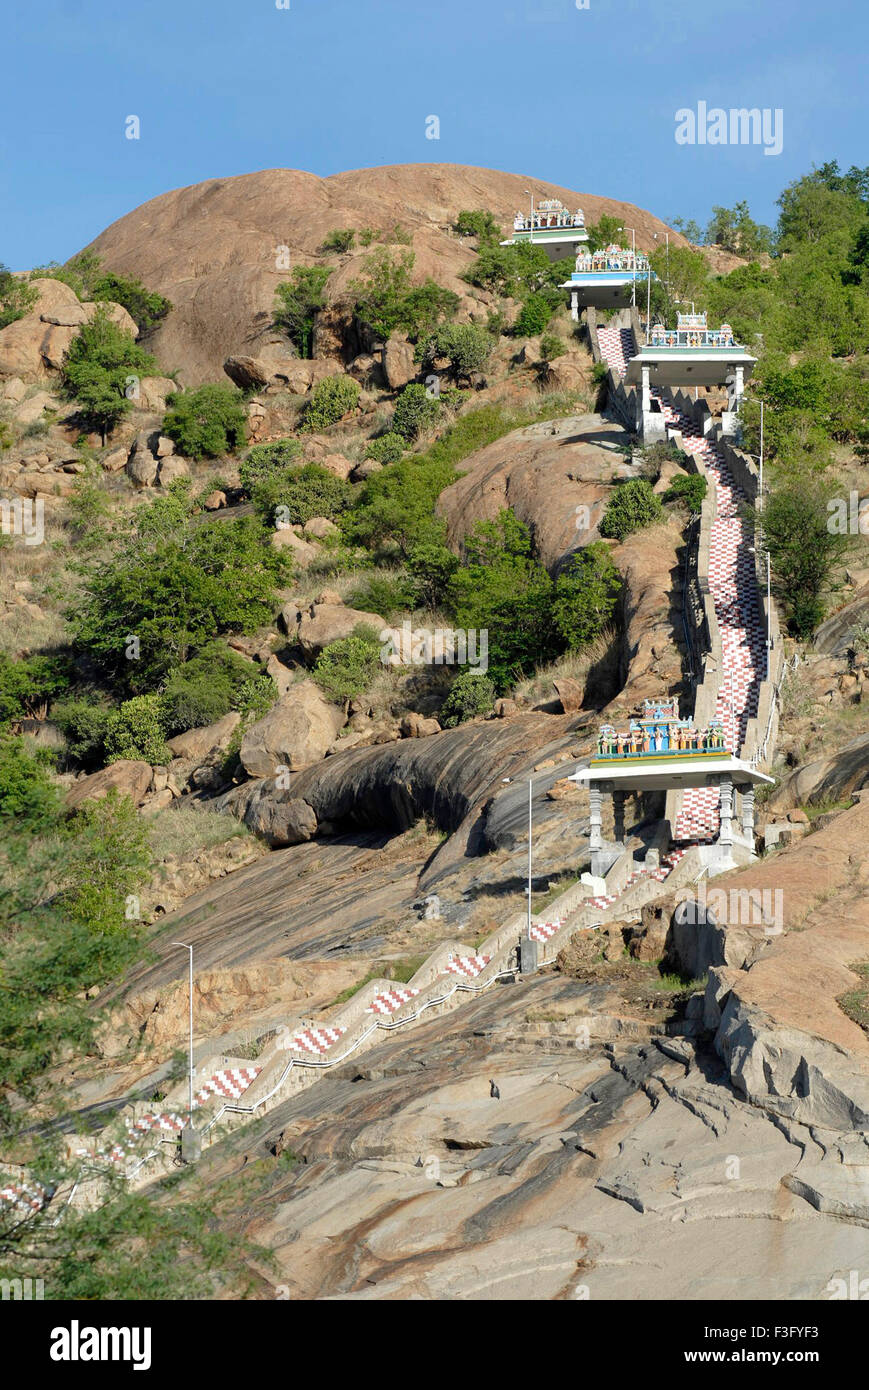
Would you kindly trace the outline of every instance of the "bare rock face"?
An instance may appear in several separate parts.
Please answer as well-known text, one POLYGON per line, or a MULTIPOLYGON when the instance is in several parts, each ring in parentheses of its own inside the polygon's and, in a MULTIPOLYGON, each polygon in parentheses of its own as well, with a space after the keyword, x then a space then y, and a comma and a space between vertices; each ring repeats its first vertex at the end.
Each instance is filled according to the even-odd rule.
POLYGON ((402 738, 424 738, 441 732, 441 726, 435 718, 426 718, 416 713, 410 713, 403 718, 400 725, 400 730, 402 738))
POLYGON ((841 656, 848 650, 854 629, 869 622, 869 585, 866 585, 851 601, 825 621, 817 630, 813 643, 817 651, 841 656))
POLYGON ((297 564, 302 568, 306 568, 318 557, 320 547, 305 540, 290 527, 285 526, 274 529, 271 536, 271 543, 274 548, 282 550, 289 550, 297 564))
POLYGON ((156 483, 159 465, 156 458, 147 447, 143 448, 136 447, 129 456, 126 466, 126 474, 137 488, 151 487, 156 483))
POLYGON ((304 614, 299 625, 299 642, 307 659, 313 659, 330 643, 349 636, 357 625, 366 625, 378 633, 386 626, 380 615, 347 607, 342 604, 328 603, 312 604, 310 611, 304 614))
POLYGON ((166 488, 176 479, 190 476, 190 467, 186 460, 179 456, 173 454, 158 460, 159 469, 157 477, 157 481, 160 486, 166 488))
POLYGON ((395 335, 388 340, 383 350, 382 361, 383 371, 388 387, 392 390, 397 390, 414 380, 419 370, 414 358, 414 348, 406 339, 395 335))
POLYGON ((317 834, 318 824, 316 814, 307 801, 293 796, 289 790, 282 793, 261 794, 261 789, 257 789, 248 801, 244 819, 249 829, 275 847, 305 843, 317 834))
POLYGON ((97 772, 77 780, 67 793, 65 804, 68 811, 75 811, 86 801, 104 798, 110 791, 115 790, 122 796, 129 796, 136 806, 142 804, 152 783, 152 768, 148 763, 136 760, 120 760, 97 772))
POLYGON ((251 777, 271 777, 281 766, 296 769, 316 762, 325 757, 344 721, 343 713, 328 701, 313 681, 303 681, 294 685, 265 716, 246 731, 241 745, 240 760, 251 777))
POLYGON ((582 709, 584 694, 584 687, 583 683, 573 678, 563 676, 556 679, 553 683, 564 713, 568 714, 577 712, 582 709))
POLYGON ((241 717, 237 711, 231 711, 210 726, 192 729, 167 740, 168 746, 176 758, 201 761, 216 751, 222 751, 226 749, 241 717))
POLYGON ((315 517, 308 520, 303 527, 305 536, 321 540, 338 533, 338 527, 330 519, 323 517, 315 517))
POLYGON ((767 805, 771 811, 782 811, 818 800, 840 801, 869 785, 869 734, 864 734, 850 742, 830 756, 816 760, 793 771, 774 790, 767 805))

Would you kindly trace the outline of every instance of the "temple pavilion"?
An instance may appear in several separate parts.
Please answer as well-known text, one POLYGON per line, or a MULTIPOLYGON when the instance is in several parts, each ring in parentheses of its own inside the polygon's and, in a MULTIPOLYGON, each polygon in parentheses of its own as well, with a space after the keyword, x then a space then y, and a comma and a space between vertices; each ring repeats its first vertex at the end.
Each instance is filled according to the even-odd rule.
POLYGON ((626 794, 648 791, 678 792, 688 788, 709 787, 717 789, 719 801, 718 840, 704 847, 704 857, 710 868, 720 870, 754 857, 754 788, 759 784, 772 784, 775 780, 733 755, 726 748, 722 722, 714 718, 706 728, 697 728, 691 719, 680 718, 676 698, 644 702, 641 716, 621 730, 605 723, 599 731, 597 753, 586 768, 579 769, 569 780, 589 787, 591 811, 590 847, 593 875, 602 877, 625 850, 624 806, 626 794), (615 842, 604 843, 601 834, 603 796, 612 796, 615 842), (734 788, 739 792, 741 813, 738 826, 734 827, 734 788))
POLYGON ((517 211, 514 220, 512 237, 500 243, 505 246, 529 243, 544 247, 551 261, 555 262, 575 256, 578 248, 589 241, 583 212, 580 208, 572 212, 556 199, 548 199, 540 202, 535 208, 532 200, 530 212, 517 211))
POLYGON ((648 332, 648 340, 628 362, 625 380, 627 386, 642 386, 644 415, 649 409, 648 391, 653 387, 731 386, 731 409, 737 411, 744 394, 744 387, 757 361, 744 346, 736 342, 732 328, 726 323, 714 330, 708 327, 706 313, 678 313, 676 327, 670 330, 658 322, 648 332))
POLYGON ((591 306, 606 308, 626 303, 633 293, 636 300, 638 286, 642 287, 644 293, 648 276, 657 279, 645 254, 613 244, 593 252, 581 248, 575 259, 575 269, 570 278, 560 287, 570 291, 571 315, 574 320, 579 320, 580 309, 591 306))

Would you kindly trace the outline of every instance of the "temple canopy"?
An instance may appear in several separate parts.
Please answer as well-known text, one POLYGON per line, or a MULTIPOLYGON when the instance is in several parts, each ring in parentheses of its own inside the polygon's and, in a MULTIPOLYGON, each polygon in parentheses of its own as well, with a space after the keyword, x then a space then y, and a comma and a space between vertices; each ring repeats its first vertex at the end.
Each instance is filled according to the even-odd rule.
POLYGON ((625 379, 627 386, 662 387, 685 386, 723 386, 731 376, 733 386, 734 406, 738 404, 757 359, 748 352, 745 346, 736 342, 733 329, 728 323, 722 323, 718 329, 709 329, 706 313, 678 314, 676 328, 668 328, 660 322, 653 325, 649 332, 649 341, 629 360, 625 379))
POLYGON ((512 237, 501 242, 502 246, 532 243, 544 248, 551 261, 560 261, 575 255, 577 246, 588 241, 588 234, 582 209, 569 210, 558 199, 547 199, 527 211, 518 210, 514 217, 512 237))
POLYGON ((759 771, 747 763, 726 752, 713 756, 690 754, 662 757, 658 755, 627 760, 620 764, 608 763, 605 767, 595 762, 571 775, 568 779, 580 784, 595 782, 611 782, 624 791, 661 790, 708 786, 712 778, 727 777, 737 786, 763 784, 774 784, 775 779, 759 771))

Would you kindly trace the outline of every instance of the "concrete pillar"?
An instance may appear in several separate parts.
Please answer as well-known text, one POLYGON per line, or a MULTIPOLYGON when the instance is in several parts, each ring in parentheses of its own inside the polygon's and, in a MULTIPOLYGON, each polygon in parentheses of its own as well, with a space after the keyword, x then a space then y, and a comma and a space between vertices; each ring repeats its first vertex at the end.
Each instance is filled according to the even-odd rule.
POLYGON ((744 393, 744 367, 738 364, 735 368, 734 393, 734 399, 733 408, 735 411, 740 409, 744 393))
POLYGON ((752 847, 754 846, 754 807, 755 791, 754 784, 750 783, 742 787, 742 833, 752 847))
POLYGON ((617 842, 623 845, 625 838, 625 792, 620 790, 613 790, 614 835, 617 842))
POLYGON ((726 849, 731 848, 733 843, 732 818, 733 808, 733 786, 731 778, 727 775, 722 775, 719 780, 720 794, 720 821, 719 844, 726 849))
POLYGON ((603 845, 601 832, 602 818, 602 800, 603 794, 600 784, 589 782, 590 806, 590 824, 589 849, 593 854, 602 849, 603 845))
POLYGON ((644 416, 650 413, 651 407, 650 384, 650 369, 649 365, 643 365, 641 369, 642 377, 642 409, 644 416))
POLYGON ((578 290, 571 290, 571 319, 578 322, 580 316, 579 311, 578 290))

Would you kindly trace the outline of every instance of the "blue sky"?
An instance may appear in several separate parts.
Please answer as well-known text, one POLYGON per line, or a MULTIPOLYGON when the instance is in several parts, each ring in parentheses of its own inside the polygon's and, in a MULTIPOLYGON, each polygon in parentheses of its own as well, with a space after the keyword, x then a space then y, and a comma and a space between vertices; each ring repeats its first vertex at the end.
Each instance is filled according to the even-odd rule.
POLYGON ((574 0, 290 0, 286 10, 269 0, 149 0, 137 6, 113 0, 44 0, 5 9, 3 79, 0 96, 0 260, 16 269, 71 256, 109 223, 154 195, 205 179, 273 167, 299 168, 322 174, 388 163, 453 162, 497 168, 635 202, 668 219, 678 215, 705 223, 712 205, 747 199, 756 219, 772 222, 779 191, 813 164, 837 157, 843 166, 869 163, 866 62, 869 12, 864 0, 594 0, 581 10, 574 0), (783 109, 783 153, 766 157, 761 146, 679 146, 674 139, 676 110, 702 101, 711 106, 783 109), (125 139, 127 116, 140 117, 141 139, 125 139), (440 140, 425 139, 428 115, 440 118, 440 140))

